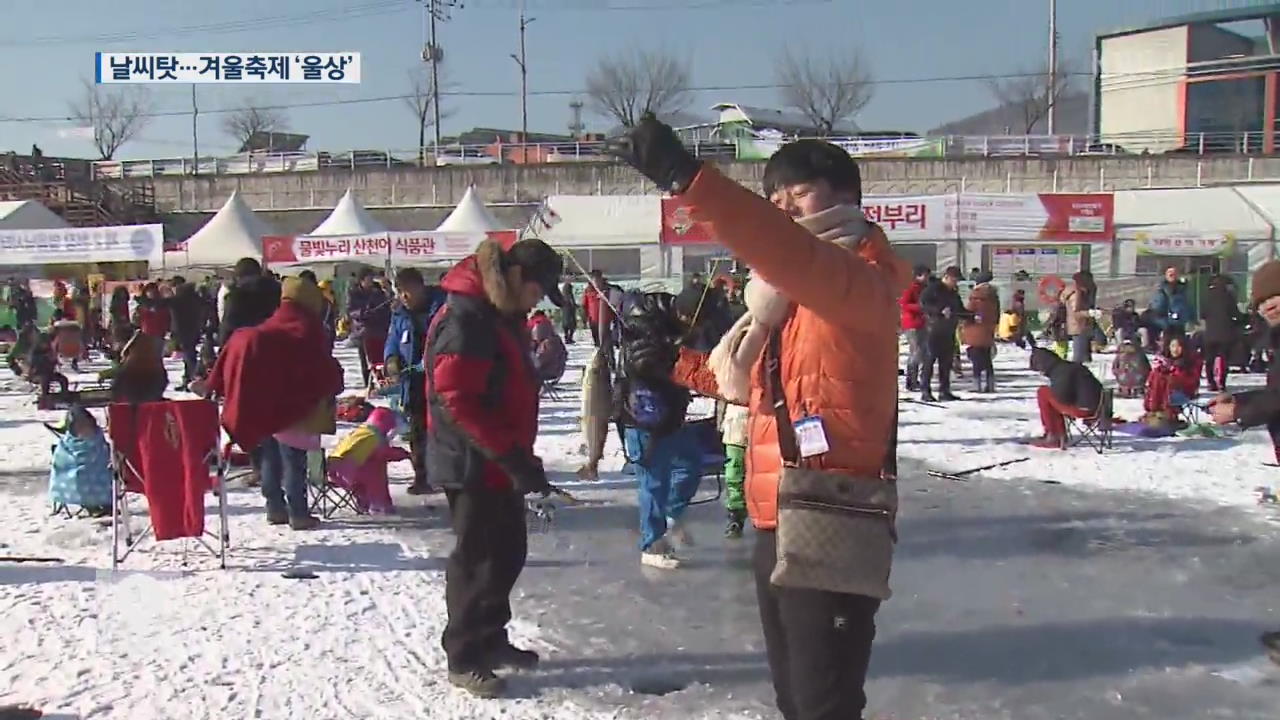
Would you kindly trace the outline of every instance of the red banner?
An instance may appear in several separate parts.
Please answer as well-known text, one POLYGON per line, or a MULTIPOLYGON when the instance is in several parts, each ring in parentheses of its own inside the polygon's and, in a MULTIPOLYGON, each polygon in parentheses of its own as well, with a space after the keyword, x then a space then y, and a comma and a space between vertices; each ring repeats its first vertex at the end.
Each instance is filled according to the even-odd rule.
POLYGON ((958 238, 1058 241, 1111 241, 1114 237, 1114 197, 1110 194, 959 194, 955 230, 958 238))
POLYGON ((507 249, 517 240, 517 233, 514 229, 484 233, 398 232, 353 236, 264 236, 263 241, 264 261, 268 264, 302 264, 326 262, 356 262, 381 266, 389 259, 393 262, 455 260, 471 255, 486 237, 498 240, 507 249))
POLYGON ((662 224, 659 241, 664 244, 682 245, 713 244, 717 242, 709 225, 692 219, 688 206, 679 198, 671 197, 661 199, 662 224))

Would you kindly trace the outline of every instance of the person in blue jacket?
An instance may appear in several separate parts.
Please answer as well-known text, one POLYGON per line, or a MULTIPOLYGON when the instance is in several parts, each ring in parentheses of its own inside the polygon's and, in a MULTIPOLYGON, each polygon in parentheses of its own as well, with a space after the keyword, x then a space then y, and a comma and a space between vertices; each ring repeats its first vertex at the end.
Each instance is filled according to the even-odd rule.
POLYGON ((440 287, 428 285, 420 271, 415 268, 402 268, 396 273, 395 280, 398 302, 391 315, 389 330, 384 348, 384 367, 389 378, 394 377, 400 382, 402 411, 408 419, 410 430, 410 446, 415 479, 408 489, 409 494, 427 494, 433 490, 427 478, 425 458, 426 438, 426 402, 425 379, 422 367, 425 340, 431 319, 444 303, 447 295, 440 287))
POLYGON ((1181 279, 1177 267, 1168 267, 1164 273, 1164 279, 1158 287, 1148 309, 1151 323, 1165 335, 1174 334, 1185 335, 1186 325, 1194 319, 1186 283, 1181 279))

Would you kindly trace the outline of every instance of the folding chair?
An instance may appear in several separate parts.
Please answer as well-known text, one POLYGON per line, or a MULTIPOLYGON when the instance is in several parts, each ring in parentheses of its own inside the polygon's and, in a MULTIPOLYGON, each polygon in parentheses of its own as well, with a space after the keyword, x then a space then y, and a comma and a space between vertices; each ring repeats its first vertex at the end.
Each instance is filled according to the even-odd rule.
POLYGON ((193 539, 218 559, 221 568, 226 569, 226 552, 229 542, 225 485, 226 471, 225 455, 220 449, 220 427, 217 404, 203 398, 145 403, 137 405, 118 403, 109 406, 107 435, 112 448, 113 484, 111 516, 112 520, 112 571, 148 538, 153 536, 157 542, 175 539, 193 539), (143 531, 135 536, 131 522, 130 493, 147 496, 150 519, 143 531), (218 498, 218 532, 206 531, 204 494, 212 490, 218 498), (163 530, 156 530, 159 512, 166 515, 163 530), (171 527, 175 519, 174 509, 179 511, 182 528, 171 527), (205 539, 212 538, 215 546, 205 539))
POLYGON ((703 477, 714 476, 718 488, 714 496, 691 502, 691 506, 717 502, 722 497, 724 490, 724 480, 723 471, 726 458, 724 446, 714 417, 694 421, 689 423, 690 431, 697 433, 699 445, 702 449, 702 467, 703 477))
POLYGON ((359 515, 369 514, 364 510, 360 509, 351 487, 344 481, 329 475, 326 458, 323 451, 310 451, 307 455, 307 469, 309 493, 311 497, 310 512, 318 515, 325 519, 329 519, 336 513, 345 509, 359 515))
POLYGON ((558 388, 558 380, 554 379, 543 379, 541 389, 541 395, 549 400, 559 402, 561 398, 558 388))
POLYGON ((1066 415, 1066 442, 1068 447, 1075 447, 1082 444, 1093 449, 1100 454, 1113 447, 1114 388, 1103 388, 1099 406, 1094 412, 1079 411, 1066 415))

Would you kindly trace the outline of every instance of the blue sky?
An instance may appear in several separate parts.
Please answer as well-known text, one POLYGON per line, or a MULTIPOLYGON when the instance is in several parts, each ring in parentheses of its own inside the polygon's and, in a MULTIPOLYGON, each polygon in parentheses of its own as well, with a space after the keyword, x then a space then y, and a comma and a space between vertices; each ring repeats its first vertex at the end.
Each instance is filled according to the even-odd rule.
MULTIPOLYGON (((530 130, 565 132, 571 96, 536 92, 580 90, 589 67, 602 55, 619 49, 661 47, 690 58, 696 87, 770 84, 774 59, 783 48, 861 48, 880 80, 1017 72, 1039 64, 1047 46, 1047 0, 526 0, 528 14, 535 18, 528 31, 530 130)), ((0 118, 64 117, 83 77, 91 77, 94 51, 362 51, 364 80, 360 86, 201 86, 201 110, 241 105, 251 100, 274 104, 351 100, 407 93, 407 74, 418 63, 423 34, 421 6, 412 0, 4 0, 0 30, 0 118), (273 27, 253 29, 248 21, 268 17, 289 18, 273 27), (208 32, 215 25, 231 31, 208 32)), ((448 83, 455 90, 509 95, 446 97, 444 133, 478 126, 519 128, 519 74, 509 54, 517 48, 516 0, 469 0, 440 31, 448 83)), ((291 129, 311 135, 311 149, 410 148, 416 144, 415 120, 400 101, 289 109, 291 129)), ((858 121, 864 128, 923 130, 989 107, 991 97, 980 81, 883 83, 858 121)), ((1191 11, 1260 4, 1244 0, 1058 0, 1063 55, 1087 64, 1095 32, 1191 11)), ((59 136, 66 122, 0 122, 0 149, 27 150, 34 141, 48 154, 90 156, 89 141, 59 136)), ((123 158, 190 155, 190 117, 155 118, 120 154, 123 158)), ((727 101, 779 107, 776 91, 725 89, 695 93, 692 110, 727 101)), ((201 153, 234 151, 216 116, 202 115, 200 125, 201 153)), ((158 111, 190 108, 190 85, 155 87, 152 98, 158 111)), ((591 116, 588 128, 601 131, 611 123, 591 116)))

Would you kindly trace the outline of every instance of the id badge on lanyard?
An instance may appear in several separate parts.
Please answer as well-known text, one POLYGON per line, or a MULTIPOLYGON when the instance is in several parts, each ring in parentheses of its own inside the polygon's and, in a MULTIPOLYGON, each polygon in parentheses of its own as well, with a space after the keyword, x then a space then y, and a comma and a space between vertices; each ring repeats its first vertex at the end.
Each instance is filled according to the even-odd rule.
POLYGON ((805 458, 813 457, 828 452, 830 448, 820 416, 808 416, 797 421, 793 425, 800 457, 805 458))

